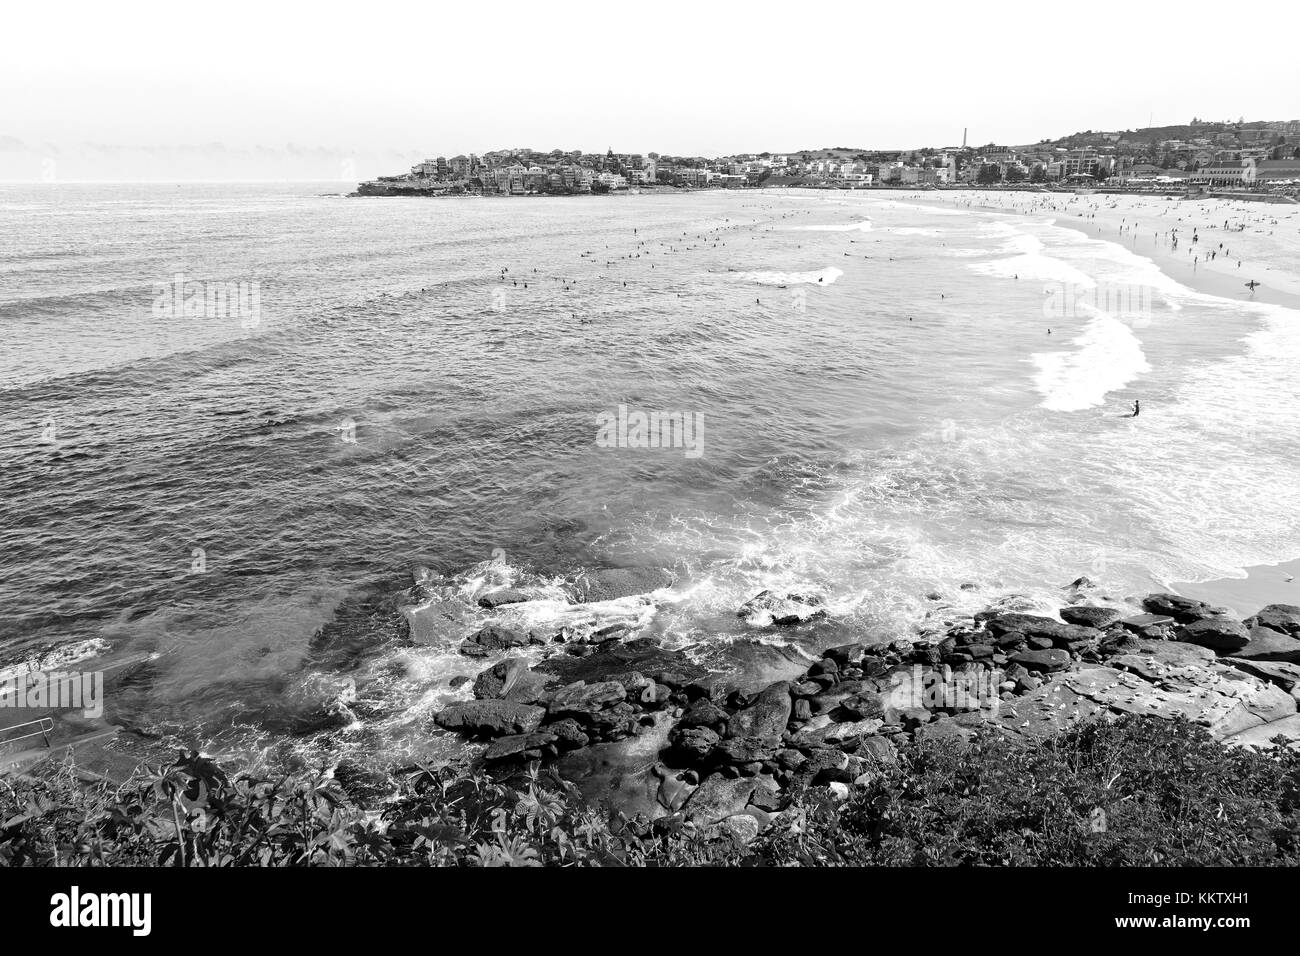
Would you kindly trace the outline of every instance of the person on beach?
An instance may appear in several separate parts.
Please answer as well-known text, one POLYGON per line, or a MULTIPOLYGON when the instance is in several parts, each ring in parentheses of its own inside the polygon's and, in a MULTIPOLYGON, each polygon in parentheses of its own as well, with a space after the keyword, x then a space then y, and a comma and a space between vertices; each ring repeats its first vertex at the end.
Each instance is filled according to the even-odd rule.
POLYGON ((1133 410, 1132 417, 1138 417, 1140 414, 1140 400, 1135 400, 1133 404, 1133 410))

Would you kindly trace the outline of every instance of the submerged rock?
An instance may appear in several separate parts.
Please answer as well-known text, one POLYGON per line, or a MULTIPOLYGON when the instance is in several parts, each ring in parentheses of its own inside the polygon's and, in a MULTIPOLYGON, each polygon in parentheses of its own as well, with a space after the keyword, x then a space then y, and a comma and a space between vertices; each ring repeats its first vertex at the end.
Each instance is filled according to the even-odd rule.
POLYGON ((521 591, 513 589, 500 589, 481 596, 477 602, 480 607, 492 609, 505 605, 525 602, 531 600, 530 596, 521 591))
POLYGON ((663 568, 650 567, 646 568, 611 568, 581 573, 569 588, 570 595, 575 603, 588 603, 612 600, 651 592, 671 585, 675 579, 670 572, 663 568))
POLYGON ((745 602, 737 612, 737 616, 744 618, 748 623, 760 626, 770 625, 781 626, 791 626, 827 616, 828 612, 817 597, 792 593, 784 596, 765 590, 745 602))

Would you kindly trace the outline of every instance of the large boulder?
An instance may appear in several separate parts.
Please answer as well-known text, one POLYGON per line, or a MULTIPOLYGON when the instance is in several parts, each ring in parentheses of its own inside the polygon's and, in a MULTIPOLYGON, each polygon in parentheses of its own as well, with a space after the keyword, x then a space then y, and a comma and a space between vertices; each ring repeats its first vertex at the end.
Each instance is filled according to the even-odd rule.
POLYGON ((489 624, 467 638, 460 648, 461 652, 473 657, 528 644, 527 636, 512 629, 493 624, 489 624))
POLYGON ((666 712, 654 714, 653 723, 637 735, 613 742, 596 744, 565 754, 555 765, 560 778, 575 785, 591 806, 607 805, 629 817, 642 815, 651 820, 667 815, 673 807, 666 806, 662 799, 665 794, 662 786, 664 772, 659 762, 659 754, 667 745, 672 719, 666 712))
POLYGON ((532 733, 499 737, 490 744, 484 755, 485 761, 494 762, 515 758, 538 759, 544 756, 543 749, 556 742, 557 737, 549 733, 532 733))
POLYGON ((1209 618, 1221 616, 1227 613, 1225 609, 1212 606, 1205 602, 1167 593, 1149 594, 1143 601, 1143 605, 1146 610, 1154 614, 1168 616, 1183 624, 1189 624, 1209 618))
POLYGON ((1090 628, 1104 629, 1119 621, 1122 615, 1118 609, 1088 605, 1078 605, 1063 608, 1059 612, 1062 620, 1069 624, 1090 628))
POLYGON ((547 678, 530 670, 527 662, 519 658, 510 658, 499 662, 478 675, 473 684, 474 697, 481 699, 503 699, 526 703, 537 703, 543 695, 547 678))
POLYGON ((1249 627, 1264 627, 1287 634, 1293 637, 1300 638, 1300 606, 1280 604, 1272 604, 1262 609, 1255 615, 1244 623, 1249 627))
POLYGON ((542 707, 511 701, 489 699, 453 703, 435 716, 435 722, 443 728, 483 736, 502 736, 514 734, 528 734, 536 731, 546 711, 542 707))
POLYGON ((624 701, 627 693, 623 685, 615 681, 608 681, 591 684, 580 682, 568 685, 554 692, 547 703, 547 709, 552 715, 575 714, 593 714, 607 706, 624 701))
POLYGON ((1241 622, 1225 617, 1208 617, 1193 622, 1181 629, 1181 639, 1185 642, 1209 648, 1220 654, 1236 653, 1249 644, 1252 636, 1241 622))
POLYGON ((727 720, 727 737, 739 737, 780 738, 785 731, 792 712, 791 684, 782 681, 770 685, 758 693, 748 706, 734 714, 727 720))
POLYGON ((736 614, 748 623, 758 626, 791 626, 827 616, 827 612, 818 597, 792 593, 783 596, 765 589, 744 603, 736 614))
POLYGON ((715 773, 704 780, 687 801, 683 809, 686 819, 704 827, 717 823, 727 818, 743 812, 749 804, 752 795, 758 789, 777 790, 775 783, 768 777, 762 776, 730 778, 720 773, 715 773))
POLYGON ((1021 665, 1031 671, 1053 672, 1063 670, 1070 666, 1071 658, 1067 651, 1056 648, 1024 651, 1011 656, 1010 661, 1021 665))
POLYGON ((1012 612, 999 614, 986 620, 985 627, 993 635, 999 637, 1013 633, 1023 634, 1028 638, 1042 638, 1050 641, 1053 646, 1060 648, 1069 648, 1098 640, 1101 632, 1093 627, 1060 622, 1046 617, 1012 612))
POLYGON ((1240 649, 1232 652, 1235 656, 1249 660, 1260 661, 1281 661, 1300 664, 1300 640, 1268 627, 1254 626, 1249 629, 1250 642, 1240 649))

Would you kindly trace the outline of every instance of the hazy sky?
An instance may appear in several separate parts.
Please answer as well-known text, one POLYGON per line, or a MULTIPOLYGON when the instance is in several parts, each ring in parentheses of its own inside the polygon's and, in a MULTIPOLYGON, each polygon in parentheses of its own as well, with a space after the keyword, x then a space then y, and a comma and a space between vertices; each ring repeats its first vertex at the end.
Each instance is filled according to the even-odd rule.
POLYGON ((885 148, 958 143, 966 126, 973 142, 1026 142, 1088 128, 1111 129, 1185 122, 1192 117, 1300 118, 1300 60, 1280 37, 1295 35, 1300 13, 1296 4, 1250 4, 1251 26, 1231 27, 1233 8, 1220 2, 1164 4, 944 3, 514 3, 510 1, 283 5, 271 1, 204 4, 74 2, 9 4, 5 13, 5 50, 0 62, 0 141, 46 151, 91 143, 160 148, 217 143, 233 148, 297 146, 369 153, 449 155, 514 146, 703 154, 839 145, 885 148), (1225 23, 1226 45, 1212 24, 1225 23))

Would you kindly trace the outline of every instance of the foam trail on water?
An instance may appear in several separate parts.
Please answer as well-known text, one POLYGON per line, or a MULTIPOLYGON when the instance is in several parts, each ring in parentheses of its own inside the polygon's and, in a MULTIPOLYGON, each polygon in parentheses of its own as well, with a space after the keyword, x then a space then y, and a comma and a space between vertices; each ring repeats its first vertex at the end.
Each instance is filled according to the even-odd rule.
POLYGON ((736 279, 768 285, 806 284, 832 284, 845 273, 840 268, 828 267, 822 270, 801 272, 759 271, 735 273, 736 279))
POLYGON ((1077 307, 1094 315, 1081 334, 1071 341, 1079 348, 1072 352, 1060 351, 1033 354, 1031 360, 1037 367, 1035 386, 1043 398, 1041 407, 1054 411, 1074 411, 1102 405, 1108 393, 1124 387, 1138 376, 1151 370, 1140 341, 1129 326, 1118 318, 1101 312, 1086 302, 1077 307))

